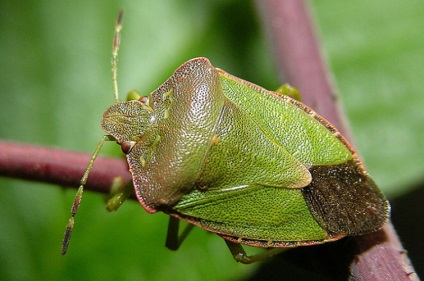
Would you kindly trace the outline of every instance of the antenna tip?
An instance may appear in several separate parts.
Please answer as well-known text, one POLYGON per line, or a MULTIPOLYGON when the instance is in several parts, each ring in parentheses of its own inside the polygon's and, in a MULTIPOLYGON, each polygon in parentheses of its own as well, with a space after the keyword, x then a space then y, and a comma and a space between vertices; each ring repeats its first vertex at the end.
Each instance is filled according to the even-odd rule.
POLYGON ((118 14, 118 17, 116 23, 116 29, 119 29, 119 31, 122 27, 124 15, 124 10, 120 10, 118 14))
POLYGON ((121 9, 118 14, 118 22, 122 22, 124 14, 124 10, 121 9))
POLYGON ((63 240, 62 245, 61 251, 62 255, 65 255, 67 251, 69 244, 73 228, 74 223, 74 219, 75 218, 71 217, 68 222, 66 228, 63 240))

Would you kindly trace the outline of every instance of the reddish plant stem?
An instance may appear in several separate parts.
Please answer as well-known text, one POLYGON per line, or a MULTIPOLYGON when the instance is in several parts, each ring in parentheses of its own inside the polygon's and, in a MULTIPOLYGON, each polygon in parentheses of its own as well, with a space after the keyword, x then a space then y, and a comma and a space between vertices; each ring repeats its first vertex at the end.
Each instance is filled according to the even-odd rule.
MULTIPOLYGON (((282 81, 291 84, 299 89, 304 103, 310 106, 334 125, 349 139, 348 132, 335 97, 335 89, 331 82, 329 73, 321 54, 320 46, 315 33, 306 1, 296 0, 257 0, 256 3, 260 11, 261 17, 273 49, 277 65, 282 81)), ((392 225, 388 223, 383 229, 374 233, 352 239, 353 249, 348 253, 337 244, 328 247, 324 247, 325 253, 316 253, 326 256, 334 256, 333 263, 327 266, 335 267, 341 257, 348 255, 349 271, 350 278, 354 280, 419 280, 406 254, 392 225)), ((339 263, 338 267, 347 265, 339 263)))
MULTIPOLYGON (((80 184, 80 179, 84 173, 91 156, 90 154, 72 152, 55 149, 23 144, 19 144, 7 142, 0 142, 0 175, 8 177, 23 179, 34 181, 46 182, 63 186, 69 186, 77 188, 80 184)), ((122 176, 124 180, 129 181, 131 177, 125 159, 116 159, 99 156, 94 164, 85 187, 86 189, 104 193, 108 193, 113 180, 116 176, 122 176)))

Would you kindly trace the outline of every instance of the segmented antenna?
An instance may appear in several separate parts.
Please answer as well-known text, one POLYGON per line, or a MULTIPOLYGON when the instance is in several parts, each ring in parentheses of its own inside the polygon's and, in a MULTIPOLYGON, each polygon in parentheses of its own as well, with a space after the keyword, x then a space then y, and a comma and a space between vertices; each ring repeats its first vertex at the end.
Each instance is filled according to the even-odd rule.
POLYGON ((118 53, 120 45, 121 29, 122 31, 124 11, 123 13, 122 9, 119 13, 116 23, 115 27, 115 31, 113 39, 112 56, 112 75, 113 89, 115 97, 115 102, 119 102, 118 84, 117 79, 117 71, 118 53))
MULTIPOLYGON (((82 199, 83 191, 84 187, 87 182, 88 177, 94 163, 105 141, 115 140, 112 136, 106 135, 101 139, 96 148, 92 156, 85 172, 83 176, 80 181, 80 186, 76 194, 71 210, 71 216, 67 223, 62 245, 61 251, 62 255, 66 254, 69 244, 74 224, 74 218, 80 205, 82 199)), ((115 31, 113 40, 112 57, 112 73, 113 89, 116 101, 118 102, 119 100, 117 80, 117 59, 120 42, 120 33, 122 28, 123 18, 124 13, 120 10, 116 23, 115 27, 115 31)))
POLYGON ((71 210, 71 216, 67 223, 62 245, 61 251, 62 255, 66 254, 69 244, 74 224, 74 218, 77 212, 80 205, 82 199, 83 191, 84 187, 87 182, 88 177, 94 163, 105 141, 114 140, 111 136, 105 135, 100 141, 97 146, 92 156, 85 172, 83 176, 80 181, 80 185, 76 194, 71 210))

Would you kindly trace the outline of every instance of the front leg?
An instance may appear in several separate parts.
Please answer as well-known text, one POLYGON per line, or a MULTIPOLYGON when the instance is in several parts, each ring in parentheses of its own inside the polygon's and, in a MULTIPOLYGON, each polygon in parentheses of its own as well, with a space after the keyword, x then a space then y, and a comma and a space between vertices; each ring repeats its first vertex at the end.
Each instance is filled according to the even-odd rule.
POLYGON ((110 198, 107 200, 106 205, 106 209, 109 211, 116 211, 125 201, 128 197, 134 193, 134 188, 132 180, 128 183, 124 185, 122 177, 116 177, 112 185, 110 198))

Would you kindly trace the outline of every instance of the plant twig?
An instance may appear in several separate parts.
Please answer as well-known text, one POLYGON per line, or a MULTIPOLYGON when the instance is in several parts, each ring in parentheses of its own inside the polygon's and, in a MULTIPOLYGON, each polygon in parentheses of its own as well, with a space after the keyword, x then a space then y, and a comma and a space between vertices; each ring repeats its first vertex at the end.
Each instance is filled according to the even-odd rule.
MULTIPOLYGON (((294 0, 257 0, 256 3, 260 11, 261 16, 272 46, 282 81, 289 83, 298 88, 305 103, 313 108, 333 124, 349 139, 349 135, 335 97, 336 88, 332 85, 327 67, 322 57, 318 40, 317 40, 306 1, 294 0)), ((419 280, 400 242, 392 225, 388 223, 382 230, 350 240, 354 249, 348 253, 336 243, 327 247, 320 247, 326 251, 320 254, 324 256, 329 255, 336 257, 331 265, 333 272, 338 271, 333 268, 339 266, 348 267, 343 263, 337 263, 339 258, 348 255, 350 276, 351 280, 419 280)))
MULTIPOLYGON (((0 142, 0 175, 8 177, 44 182, 55 184, 62 186, 68 186, 77 188, 80 184, 80 180, 90 159, 91 155, 83 153, 73 152, 24 144, 19 144, 8 142, 0 142)), ((117 176, 121 176, 125 181, 129 181, 131 177, 125 159, 118 159, 103 157, 99 156, 96 160, 85 187, 86 189, 103 193, 108 193, 113 181, 117 176)))

